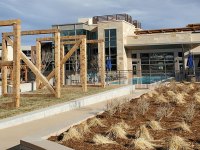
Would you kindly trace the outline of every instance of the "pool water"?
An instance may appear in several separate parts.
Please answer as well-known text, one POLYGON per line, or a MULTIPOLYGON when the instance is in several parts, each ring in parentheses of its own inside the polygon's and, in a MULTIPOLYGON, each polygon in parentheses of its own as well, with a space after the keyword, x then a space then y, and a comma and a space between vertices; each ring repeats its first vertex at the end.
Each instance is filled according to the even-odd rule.
POLYGON ((156 76, 150 76, 152 77, 148 76, 142 76, 144 77, 139 77, 127 80, 116 81, 109 83, 112 84, 132 84, 130 83, 135 84, 149 84, 164 80, 165 80, 170 77, 156 76))

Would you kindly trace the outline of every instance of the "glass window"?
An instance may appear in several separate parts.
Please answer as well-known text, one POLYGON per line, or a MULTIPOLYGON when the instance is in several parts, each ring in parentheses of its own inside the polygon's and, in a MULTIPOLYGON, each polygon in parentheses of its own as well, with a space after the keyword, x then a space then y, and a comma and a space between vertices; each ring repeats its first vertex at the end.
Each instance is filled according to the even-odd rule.
POLYGON ((178 57, 182 57, 183 56, 182 52, 178 52, 178 57))
POLYGON ((116 36, 116 29, 105 29, 105 50, 106 60, 107 58, 111 59, 112 67, 111 71, 112 70, 116 70, 117 68, 117 51, 116 36))
POLYGON ((137 54, 132 54, 132 58, 135 59, 137 58, 137 54))

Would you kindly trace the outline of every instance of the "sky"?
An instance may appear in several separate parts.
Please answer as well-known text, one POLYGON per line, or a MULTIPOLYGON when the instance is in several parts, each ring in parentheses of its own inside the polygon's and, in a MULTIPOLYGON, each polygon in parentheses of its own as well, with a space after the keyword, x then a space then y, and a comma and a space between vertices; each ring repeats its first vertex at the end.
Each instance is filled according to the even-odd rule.
MULTIPOLYGON (((14 19, 18 18, 22 20, 22 30, 46 29, 50 29, 53 24, 73 23, 77 22, 78 18, 84 18, 112 14, 126 13, 132 16, 133 19, 142 22, 142 29, 156 29, 163 28, 184 27, 188 24, 193 23, 200 23, 200 10, 199 8, 200 4, 200 0, 0 0, 0 20, 14 19)), ((22 37, 22 43, 27 45, 33 43, 34 36, 28 38, 26 37, 22 37)), ((0 27, 0 33, 4 32, 11 31, 12 28, 8 27, 0 27)))

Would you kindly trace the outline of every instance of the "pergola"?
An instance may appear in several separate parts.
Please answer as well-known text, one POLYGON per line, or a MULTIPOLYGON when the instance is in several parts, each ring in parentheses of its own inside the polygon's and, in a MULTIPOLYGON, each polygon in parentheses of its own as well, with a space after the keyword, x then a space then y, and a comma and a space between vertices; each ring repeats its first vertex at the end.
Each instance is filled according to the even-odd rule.
MULTIPOLYGON (((65 85, 64 84, 64 80, 65 72, 64 65, 67 60, 71 57, 74 52, 78 49, 79 45, 84 42, 85 45, 89 44, 99 44, 99 57, 100 55, 99 61, 101 65, 100 67, 101 81, 101 87, 105 87, 105 58, 104 45, 104 41, 102 40, 86 40, 86 36, 84 35, 78 35, 76 36, 61 36, 61 41, 60 45, 61 49, 60 52, 61 60, 60 64, 61 68, 61 86, 65 85), (65 56, 64 54, 64 45, 66 45, 67 44, 72 44, 73 46, 65 56), (71 41, 66 41, 66 40, 70 40, 71 41)), ((80 46, 80 70, 81 84, 84 92, 85 91, 86 93, 87 89, 87 58, 86 52, 87 48, 82 46, 80 46)), ((46 37, 44 38, 37 38, 36 41, 36 53, 37 61, 38 65, 41 64, 41 42, 53 41, 53 38, 51 37, 46 37)), ((54 76, 55 71, 53 70, 47 77, 48 81, 49 80, 54 76)), ((37 83, 37 87, 40 88, 41 88, 45 85, 39 83, 39 80, 37 83)))
POLYGON ((99 56, 100 56, 99 60, 100 64, 101 80, 101 86, 105 88, 105 63, 104 40, 86 40, 86 35, 72 36, 66 36, 60 37, 60 32, 58 29, 36 30, 25 31, 21 31, 21 20, 8 20, 6 21, 0 21, 0 26, 13 26, 13 32, 2 33, 2 60, 0 63, 0 67, 2 67, 2 95, 6 97, 13 97, 13 103, 16 108, 20 106, 20 96, 29 97, 33 97, 40 96, 49 97, 53 96, 59 98, 60 98, 61 94, 61 88, 64 84, 64 76, 65 72, 64 68, 64 64, 80 46, 80 68, 81 84, 84 92, 87 92, 87 43, 99 43, 99 56), (37 89, 41 88, 45 86, 50 92, 50 94, 35 94, 37 93, 26 94, 20 93, 20 67, 21 69, 20 61, 23 60, 27 67, 34 73, 36 77, 37 89), (55 45, 55 51, 54 55, 55 63, 55 67, 51 73, 46 77, 41 73, 41 41, 54 41, 55 45), (36 40, 36 56, 37 60, 35 66, 29 59, 21 50, 21 36, 34 35, 38 35, 41 34, 52 34, 54 37, 38 38, 36 40), (7 80, 7 68, 9 67, 13 68, 13 78, 12 76, 13 84, 13 90, 11 94, 7 90, 8 81, 7 80), (8 61, 8 54, 7 43, 13 48, 13 61, 8 61), (64 54, 64 45, 72 43, 73 46, 65 56, 64 54), (55 87, 49 83, 49 80, 55 76, 55 87), (69 39, 71 41, 65 41, 69 39))

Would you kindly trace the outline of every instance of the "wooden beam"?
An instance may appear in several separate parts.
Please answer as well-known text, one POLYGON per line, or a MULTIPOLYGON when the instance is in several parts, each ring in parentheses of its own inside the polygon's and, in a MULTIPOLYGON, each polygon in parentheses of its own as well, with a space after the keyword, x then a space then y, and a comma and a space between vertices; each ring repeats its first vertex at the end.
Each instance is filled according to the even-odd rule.
POLYGON ((8 20, 0 21, 0 26, 13 26, 15 24, 20 24, 22 22, 18 19, 16 20, 8 20))
MULTIPOLYGON (((5 66, 3 67, 2 68, 2 94, 4 94, 2 95, 7 94, 7 67, 5 66)), ((2 59, 3 61, 7 61, 8 59, 8 52, 7 45, 4 35, 2 38, 2 59)))
MULTIPOLYGON (((41 62, 42 64, 41 59, 41 43, 38 41, 36 41, 36 65, 37 69, 41 72, 41 62)), ((37 75, 36 78, 36 89, 38 90, 39 89, 40 81, 39 77, 37 75)))
MULTIPOLYGON (((81 44, 81 40, 77 41, 77 42, 70 50, 64 57, 61 61, 60 63, 61 67, 72 55, 77 49, 80 45, 81 44)), ((55 69, 53 69, 51 73, 47 76, 47 80, 49 81, 50 79, 54 77, 55 73, 55 69)), ((44 87, 44 84, 42 84, 41 83, 40 88, 44 87)))
MULTIPOLYGON (((30 35, 45 34, 53 34, 59 32, 59 30, 57 29, 46 29, 44 30, 33 30, 25 31, 21 31, 21 35, 23 36, 26 35, 30 35)), ((4 33, 6 36, 13 36, 14 33, 12 32, 8 32, 4 33)))
POLYGON ((17 23, 19 24, 14 24, 13 27, 13 34, 14 38, 13 45, 13 62, 14 60, 13 67, 14 71, 13 80, 13 102, 15 103, 15 107, 18 108, 20 105, 20 51, 22 54, 21 49, 21 24, 17 23))
POLYGON ((60 98, 61 94, 61 90, 60 86, 61 88, 60 81, 60 64, 61 66, 60 61, 60 33, 55 33, 55 82, 56 80, 55 84, 55 88, 56 94, 55 96, 58 98, 60 98))
MULTIPOLYGON (((78 40, 82 38, 83 38, 87 37, 84 35, 78 35, 74 36, 62 36, 60 37, 61 41, 63 40, 78 40)), ((52 37, 46 37, 42 38, 37 38, 36 40, 41 42, 46 41, 52 41, 55 39, 52 37)), ((75 42, 76 41, 74 41, 74 42, 75 42)))
POLYGON ((87 49, 86 38, 84 38, 81 40, 80 53, 80 72, 81 82, 82 88, 84 92, 87 92, 87 49))
POLYGON ((104 42, 103 42, 99 44, 99 51, 100 55, 98 56, 100 56, 99 61, 100 59, 100 67, 101 81, 101 85, 104 89, 106 84, 105 83, 105 53, 104 42))
POLYGON ((0 61, 0 67, 5 66, 13 66, 13 61, 0 61))
POLYGON ((55 91, 51 85, 48 81, 42 74, 35 66, 26 56, 21 50, 20 52, 22 60, 27 64, 27 65, 36 76, 37 77, 38 75, 38 77, 42 82, 44 85, 45 86, 47 86, 47 88, 51 93, 55 94, 55 91))
MULTIPOLYGON (((61 79, 61 86, 64 86, 65 82, 65 64, 64 64, 60 66, 61 68, 60 67, 61 77, 60 76, 61 79)), ((64 57, 64 45, 61 45, 60 56, 60 62, 64 57)))
MULTIPOLYGON (((86 43, 89 44, 96 44, 104 42, 104 40, 87 40, 86 43)), ((77 42, 75 41, 65 41, 61 42, 61 45, 74 44, 77 42)))

